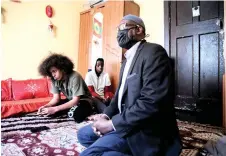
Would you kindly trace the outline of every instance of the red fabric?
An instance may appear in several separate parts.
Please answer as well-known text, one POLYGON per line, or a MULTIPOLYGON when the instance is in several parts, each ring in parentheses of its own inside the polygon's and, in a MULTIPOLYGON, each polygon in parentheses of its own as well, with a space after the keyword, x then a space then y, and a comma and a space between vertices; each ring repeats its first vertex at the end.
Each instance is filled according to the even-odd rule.
POLYGON ((47 78, 48 89, 49 91, 49 96, 52 97, 54 95, 51 93, 52 83, 50 78, 47 78))
POLYGON ((112 99, 114 95, 112 92, 106 92, 104 95, 105 99, 106 98, 112 99))
POLYGON ((100 97, 99 94, 96 93, 93 86, 88 86, 89 91, 90 91, 92 96, 94 97, 98 97, 99 98, 100 97))
POLYGON ((12 80, 12 87, 13 99, 16 100, 32 99, 33 97, 33 92, 32 94, 33 89, 31 84, 31 80, 12 80))
POLYGON ((8 101, 12 100, 12 91, 11 86, 12 88, 12 79, 10 78, 6 80, 2 80, 1 83, 1 101, 8 101))
POLYGON ((32 79, 31 82, 30 86, 32 89, 33 94, 34 98, 38 98, 49 97, 48 85, 47 82, 46 78, 43 78, 39 79, 32 79))
POLYGON ((111 86, 105 86, 104 91, 104 96, 105 98, 109 98, 112 99, 114 95, 111 90, 111 86))
POLYGON ((11 116, 21 113, 25 113, 37 111, 39 107, 40 107, 46 104, 52 99, 51 97, 47 97, 47 98, 28 99, 24 100, 12 101, 3 101, 1 104, 1 118, 5 118, 11 116))

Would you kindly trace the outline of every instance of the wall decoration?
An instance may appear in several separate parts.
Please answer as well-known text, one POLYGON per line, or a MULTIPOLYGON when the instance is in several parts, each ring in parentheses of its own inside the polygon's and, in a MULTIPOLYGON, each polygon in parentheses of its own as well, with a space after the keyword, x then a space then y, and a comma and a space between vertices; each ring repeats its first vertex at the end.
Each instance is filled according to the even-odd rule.
POLYGON ((53 15, 53 10, 51 6, 49 5, 47 6, 46 7, 46 14, 50 19, 53 15))
POLYGON ((49 32, 53 33, 54 29, 54 26, 50 20, 49 23, 48 28, 49 32))
POLYGON ((20 3, 21 3, 21 0, 10 0, 11 2, 20 3))
POLYGON ((93 26, 93 35, 94 35, 99 38, 101 38, 102 32, 102 23, 101 23, 95 18, 94 17, 93 26))
POLYGON ((92 29, 92 38, 91 51, 90 55, 91 53, 89 60, 90 60, 89 63, 89 69, 93 69, 97 58, 101 58, 103 57, 102 54, 102 41, 103 25, 103 14, 100 12, 96 13, 95 13, 93 17, 92 26, 93 24, 92 29))
POLYGON ((52 18, 53 14, 53 8, 49 5, 47 5, 45 11, 46 14, 49 19, 48 30, 52 36, 55 36, 56 31, 55 33, 56 30, 55 27, 50 19, 52 18))

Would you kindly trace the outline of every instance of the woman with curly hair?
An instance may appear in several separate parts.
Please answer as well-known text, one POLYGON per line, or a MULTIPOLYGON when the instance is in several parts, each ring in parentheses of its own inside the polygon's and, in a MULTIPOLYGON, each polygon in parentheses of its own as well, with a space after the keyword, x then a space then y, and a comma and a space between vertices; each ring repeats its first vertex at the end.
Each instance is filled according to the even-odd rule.
POLYGON ((38 109, 38 115, 56 115, 68 112, 69 117, 74 117, 77 122, 81 122, 83 120, 88 116, 92 114, 93 111, 91 103, 92 103, 91 95, 86 84, 83 79, 79 73, 73 70, 74 66, 71 60, 67 57, 63 55, 59 54, 51 54, 40 64, 38 69, 40 74, 51 78, 52 85, 51 92, 54 95, 51 101, 38 109), (60 95, 61 91, 66 97, 66 100, 62 100, 60 95))

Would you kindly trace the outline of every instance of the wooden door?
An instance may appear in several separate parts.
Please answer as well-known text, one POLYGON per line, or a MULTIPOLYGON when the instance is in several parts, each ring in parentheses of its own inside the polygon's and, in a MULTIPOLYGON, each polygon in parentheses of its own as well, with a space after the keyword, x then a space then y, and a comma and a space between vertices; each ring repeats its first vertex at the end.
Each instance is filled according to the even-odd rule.
POLYGON ((103 52, 105 60, 105 69, 108 73, 110 77, 113 89, 115 91, 117 87, 118 83, 122 57, 122 50, 118 45, 116 37, 117 33, 117 29, 116 29, 124 13, 124 2, 122 1, 108 1, 105 6, 104 15, 104 32, 103 30, 104 39, 103 44, 104 42, 103 52))
POLYGON ((177 109, 191 114, 189 115, 188 120, 194 120, 198 122, 220 125, 222 120, 222 79, 224 71, 223 52, 223 1, 172 1, 170 7, 170 16, 171 21, 170 30, 171 37, 170 54, 174 61, 175 75, 175 89, 176 97, 175 104, 177 109))
POLYGON ((84 79, 87 72, 88 72, 89 58, 89 53, 91 45, 91 25, 92 27, 91 21, 90 10, 83 12, 80 14, 80 25, 79 42, 78 59, 78 71, 82 76, 84 79))

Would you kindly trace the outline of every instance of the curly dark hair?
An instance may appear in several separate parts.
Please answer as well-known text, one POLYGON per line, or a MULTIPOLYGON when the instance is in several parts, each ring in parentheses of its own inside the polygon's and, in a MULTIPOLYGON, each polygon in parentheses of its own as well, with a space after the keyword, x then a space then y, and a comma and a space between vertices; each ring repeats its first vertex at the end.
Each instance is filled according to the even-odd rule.
POLYGON ((59 54, 54 53, 52 54, 42 61, 38 68, 39 73, 43 76, 47 76, 51 78, 52 78, 52 76, 50 72, 50 68, 53 67, 54 67, 62 71, 67 75, 71 74, 73 71, 74 65, 70 59, 66 56, 59 54))

